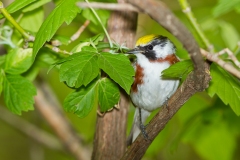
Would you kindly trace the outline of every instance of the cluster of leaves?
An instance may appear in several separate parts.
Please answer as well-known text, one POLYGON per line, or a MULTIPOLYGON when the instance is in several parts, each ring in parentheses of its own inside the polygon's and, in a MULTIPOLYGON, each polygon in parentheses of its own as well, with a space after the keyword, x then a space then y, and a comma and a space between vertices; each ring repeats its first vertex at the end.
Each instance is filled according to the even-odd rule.
POLYGON ((111 108, 119 102, 120 95, 117 83, 128 93, 129 93, 131 85, 133 82, 134 70, 129 60, 125 55, 121 54, 114 54, 107 52, 103 52, 103 45, 107 45, 104 43, 99 43, 98 41, 103 39, 104 35, 100 34, 76 46, 76 53, 55 63, 54 65, 60 65, 59 73, 60 81, 65 83, 70 87, 77 89, 72 93, 67 96, 64 102, 64 108, 68 111, 76 113, 79 117, 83 117, 87 115, 95 105, 100 104, 100 111, 105 112, 111 108), (105 72, 108 76, 104 76, 105 72), (78 50, 82 50, 79 53, 78 50))
MULTIPOLYGON (((119 87, 122 87, 128 94, 133 81, 134 71, 128 58, 123 54, 116 54, 116 51, 123 51, 116 43, 110 52, 102 51, 109 47, 108 43, 102 43, 104 35, 100 34, 96 36, 83 41, 72 49, 73 54, 68 57, 54 53, 49 50, 42 48, 45 43, 53 38, 57 39, 66 45, 71 38, 64 38, 55 34, 59 27, 65 22, 69 25, 81 10, 76 5, 77 0, 62 0, 56 2, 56 7, 48 16, 44 22, 42 19, 41 26, 34 26, 39 29, 37 33, 31 32, 37 36, 33 44, 33 48, 23 49, 20 44, 16 45, 12 45, 12 30, 5 30, 6 36, 4 43, 9 45, 8 54, 1 57, 0 91, 3 90, 6 106, 14 113, 21 114, 21 112, 33 109, 34 100, 33 98, 36 93, 36 87, 31 83, 35 78, 44 62, 44 67, 49 67, 53 64, 59 66, 59 73, 60 81, 65 83, 70 87, 76 90, 67 96, 64 102, 64 108, 68 111, 76 113, 80 117, 86 116, 91 110, 95 106, 99 104, 101 112, 105 112, 118 103, 120 96, 119 87)), ((51 0, 43 0, 39 1, 33 0, 16 0, 7 7, 7 11, 12 14, 21 12, 25 14, 30 14, 51 0)), ((95 18, 88 10, 84 10, 82 15, 89 18, 95 24, 97 23, 95 18)), ((106 16, 102 16, 106 25, 106 16)), ((105 12, 100 11, 100 14, 105 12)), ((19 41, 18 37, 15 38, 19 41)))

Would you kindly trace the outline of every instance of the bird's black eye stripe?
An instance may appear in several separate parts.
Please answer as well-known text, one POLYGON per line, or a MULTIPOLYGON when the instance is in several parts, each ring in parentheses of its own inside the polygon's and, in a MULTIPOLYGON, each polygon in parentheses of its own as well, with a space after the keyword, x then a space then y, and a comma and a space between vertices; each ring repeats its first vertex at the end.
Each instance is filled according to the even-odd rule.
POLYGON ((147 48, 149 50, 153 50, 153 45, 148 45, 147 48))

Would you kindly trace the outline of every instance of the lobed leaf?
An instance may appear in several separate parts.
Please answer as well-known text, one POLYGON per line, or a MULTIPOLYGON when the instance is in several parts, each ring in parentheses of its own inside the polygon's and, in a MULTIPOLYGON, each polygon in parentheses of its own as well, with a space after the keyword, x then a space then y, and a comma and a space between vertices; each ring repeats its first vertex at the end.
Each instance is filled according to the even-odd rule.
POLYGON ((211 67, 211 72, 212 80, 208 89, 208 93, 212 98, 216 93, 225 104, 229 104, 234 112, 239 116, 240 114, 240 88, 240 83, 238 79, 234 77, 230 74, 224 70, 214 64, 212 64, 211 67))
POLYGON ((87 85, 98 75, 99 71, 99 69, 97 61, 97 57, 96 53, 86 52, 80 52, 75 54, 65 59, 69 60, 64 63, 63 63, 60 68, 60 74, 59 72, 60 80, 61 82, 66 81, 67 85, 71 87, 75 87, 77 88, 81 86, 82 85, 87 85))
POLYGON ((88 115, 92 109, 93 107, 97 106, 97 99, 98 99, 97 95, 98 95, 96 82, 93 82, 86 87, 83 86, 75 91, 69 94, 64 101, 64 108, 66 111, 75 113, 78 117, 82 118, 88 115))
POLYGON ((120 98, 119 88, 118 87, 116 83, 115 83, 111 80, 107 78, 102 78, 98 83, 98 92, 99 98, 100 110, 101 112, 105 112, 112 108, 115 104, 117 104, 120 98))
POLYGON ((133 68, 128 58, 125 56, 121 54, 113 54, 106 52, 104 52, 99 55, 98 64, 101 69, 110 76, 110 78, 114 80, 117 83, 129 94, 131 86, 133 82, 133 77, 135 73, 133 68))
POLYGON ((34 101, 34 95, 36 95, 36 89, 32 83, 26 79, 19 75, 12 75, 6 74, 4 77, 3 82, 3 86, 4 100, 6 105, 12 112, 20 115, 22 111, 34 110, 33 109, 35 108, 33 107, 34 101))

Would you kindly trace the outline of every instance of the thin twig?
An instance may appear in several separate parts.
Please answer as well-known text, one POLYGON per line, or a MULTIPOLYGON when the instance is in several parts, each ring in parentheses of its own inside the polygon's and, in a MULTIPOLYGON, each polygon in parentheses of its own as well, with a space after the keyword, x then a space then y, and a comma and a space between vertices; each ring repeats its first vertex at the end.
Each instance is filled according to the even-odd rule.
POLYGON ((55 46, 51 45, 47 43, 44 45, 47 49, 48 48, 57 53, 63 53, 61 54, 71 55, 72 53, 65 50, 61 50, 61 49, 55 46))
MULTIPOLYGON (((96 12, 91 6, 90 8, 91 10, 98 21, 102 28, 108 40, 110 47, 111 49, 113 46, 113 45, 110 37, 106 29, 101 20, 99 16, 96 12)), ((89 1, 87 0, 84 1, 87 3, 89 3, 89 1)))
MULTIPOLYGON (((90 22, 90 20, 86 20, 83 25, 81 25, 77 31, 77 32, 74 33, 71 37, 68 43, 69 44, 71 43, 80 37, 81 34, 89 24, 90 22)), ((52 46, 57 47, 62 45, 62 44, 59 40, 55 39, 53 40, 51 40, 50 43, 52 46)), ((66 50, 64 54, 70 54, 70 55, 73 53, 67 53, 66 50)))
POLYGON ((58 139, 57 139, 52 135, 46 132, 27 121, 19 117, 14 115, 10 112, 7 110, 3 108, 5 107, 0 106, 0 119, 7 123, 13 127, 17 129, 29 137, 41 144, 55 150, 63 150, 62 146, 58 139))
POLYGON ((108 10, 121 11, 129 11, 140 12, 140 10, 132 5, 131 4, 123 3, 108 3, 96 2, 92 2, 88 4, 89 3, 84 2, 80 2, 76 4, 81 8, 90 8, 90 7, 98 9, 104 9, 108 10))
POLYGON ((23 37, 29 41, 34 41, 33 36, 29 35, 14 19, 4 7, 3 3, 0 1, 0 9, 1 13, 5 16, 5 18, 9 20, 12 24, 23 36, 23 37))
POLYGON ((230 49, 226 48, 217 53, 218 56, 222 55, 226 53, 227 53, 229 58, 233 61, 236 66, 240 68, 240 63, 236 57, 230 49))
POLYGON ((197 21, 192 11, 191 12, 191 7, 187 1, 188 0, 179 0, 179 2, 182 8, 183 12, 184 13, 185 13, 190 23, 194 29, 194 30, 200 38, 204 44, 205 45, 204 49, 206 47, 209 51, 213 52, 214 49, 212 44, 210 44, 204 33, 197 22, 197 21))
POLYGON ((72 43, 70 42, 74 41, 79 38, 81 34, 89 24, 90 22, 90 20, 86 20, 83 25, 79 28, 77 32, 72 35, 69 43, 72 43))
POLYGON ((212 54, 203 49, 201 49, 201 51, 202 55, 208 59, 209 60, 216 63, 217 64, 230 73, 240 79, 240 71, 233 66, 231 64, 224 61, 218 57, 220 55, 218 54, 212 54))

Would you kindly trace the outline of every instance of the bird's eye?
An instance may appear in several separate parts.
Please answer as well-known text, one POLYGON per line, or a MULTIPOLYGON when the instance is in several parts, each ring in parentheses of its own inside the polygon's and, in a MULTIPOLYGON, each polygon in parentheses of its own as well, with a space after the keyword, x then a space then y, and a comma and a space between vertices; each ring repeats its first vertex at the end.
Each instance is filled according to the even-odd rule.
POLYGON ((153 50, 153 46, 151 45, 150 44, 147 48, 149 49, 147 50, 153 50))

